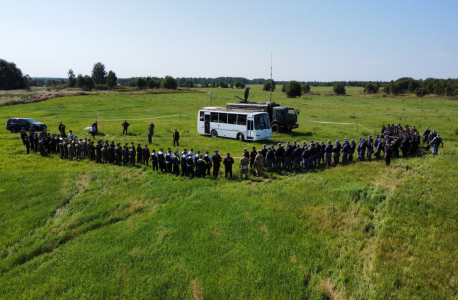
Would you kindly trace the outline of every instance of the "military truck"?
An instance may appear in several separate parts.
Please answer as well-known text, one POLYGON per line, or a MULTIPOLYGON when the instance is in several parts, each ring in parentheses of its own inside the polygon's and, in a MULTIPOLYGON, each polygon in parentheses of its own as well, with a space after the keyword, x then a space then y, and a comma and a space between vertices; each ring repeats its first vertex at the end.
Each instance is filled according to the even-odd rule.
POLYGON ((274 102, 248 102, 249 88, 247 88, 245 92, 245 99, 235 96, 237 98, 241 100, 237 103, 227 103, 227 109, 242 109, 259 111, 268 112, 271 123, 271 127, 272 131, 277 133, 281 131, 281 130, 288 131, 299 127, 297 120, 298 111, 291 107, 286 106, 282 106, 274 102))

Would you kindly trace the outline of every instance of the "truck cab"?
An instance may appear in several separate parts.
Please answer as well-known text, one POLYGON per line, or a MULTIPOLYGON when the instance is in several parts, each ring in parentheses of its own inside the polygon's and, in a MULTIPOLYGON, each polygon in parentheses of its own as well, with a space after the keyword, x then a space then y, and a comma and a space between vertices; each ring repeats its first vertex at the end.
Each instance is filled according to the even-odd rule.
POLYGON ((290 131, 291 129, 298 128, 297 119, 297 114, 294 108, 285 106, 277 106, 272 108, 272 115, 271 119, 272 125, 272 132, 278 132, 281 130, 285 130, 290 131))

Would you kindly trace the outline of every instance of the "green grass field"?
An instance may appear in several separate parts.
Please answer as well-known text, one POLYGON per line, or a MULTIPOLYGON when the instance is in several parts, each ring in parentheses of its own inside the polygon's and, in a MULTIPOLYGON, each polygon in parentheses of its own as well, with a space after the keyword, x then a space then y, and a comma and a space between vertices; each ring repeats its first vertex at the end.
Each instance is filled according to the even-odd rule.
MULTIPOLYGON (((322 96, 331 88, 317 89, 322 95, 288 99, 281 93, 273 92, 273 101, 300 109, 298 130, 274 135, 267 143, 293 141, 356 138, 378 132, 382 124, 395 123, 414 125, 422 132, 427 125, 441 133, 445 145, 435 157, 423 149, 414 157, 395 159, 388 168, 380 160, 297 173, 281 172, 265 174, 260 181, 239 180, 237 167, 233 179, 218 178, 192 179, 159 174, 144 166, 122 167, 95 164, 87 161, 63 161, 54 155, 43 157, 35 153, 27 155, 18 134, 12 134, 0 127, 0 299, 7 299, 314 299, 456 299, 458 295, 458 196, 457 120, 458 104, 456 100, 337 96, 322 96), (315 123, 310 121, 358 123, 364 126, 315 123)), ((197 134, 197 109, 210 105, 210 95, 203 93, 175 94, 105 94, 57 98, 39 103, 0 107, 1 122, 11 117, 30 117, 46 123, 50 131, 56 133, 61 120, 80 137, 90 137, 84 129, 98 118, 100 138, 111 141, 145 143, 148 124, 153 120, 156 126, 153 149, 172 147, 172 133, 175 128, 181 133, 180 147, 212 152, 216 149, 239 157, 244 147, 261 146, 264 142, 243 143, 235 140, 205 137, 197 134), (124 118, 131 124, 129 135, 121 136, 124 118)), ((207 89, 213 93, 212 106, 221 106, 235 101, 234 94, 243 95, 243 90, 207 89)), ((250 101, 268 101, 270 95, 255 85, 251 91, 250 101)), ((359 93, 362 88, 353 88, 347 93, 359 93)))

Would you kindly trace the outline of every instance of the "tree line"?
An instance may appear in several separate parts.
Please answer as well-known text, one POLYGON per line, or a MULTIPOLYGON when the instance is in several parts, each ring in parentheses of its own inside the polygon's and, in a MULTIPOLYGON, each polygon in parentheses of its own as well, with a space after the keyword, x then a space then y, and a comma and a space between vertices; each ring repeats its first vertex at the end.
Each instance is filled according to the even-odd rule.
POLYGON ((287 97, 299 97, 303 94, 310 93, 310 86, 332 86, 334 93, 342 95, 346 93, 346 87, 364 87, 364 93, 377 93, 382 91, 387 94, 397 95, 408 93, 414 93, 419 97, 431 94, 443 96, 458 96, 458 79, 438 79, 432 78, 416 80, 410 77, 403 77, 391 82, 383 81, 379 82, 363 81, 332 81, 328 82, 314 81, 277 81, 259 78, 250 80, 242 77, 193 78, 165 76, 164 78, 152 77, 137 77, 118 79, 115 72, 106 70, 105 65, 100 62, 94 64, 91 75, 75 75, 72 69, 67 72, 68 78, 32 78, 28 75, 24 75, 15 63, 0 59, 0 90, 8 90, 23 89, 33 86, 40 87, 45 86, 66 85, 71 88, 75 87, 84 89, 103 88, 113 89, 118 86, 125 86, 136 87, 140 89, 149 88, 156 88, 175 89, 179 87, 193 88, 197 87, 206 88, 210 87, 231 88, 245 88, 247 84, 263 84, 263 91, 275 91, 277 85, 281 85, 281 91, 285 93, 287 97))

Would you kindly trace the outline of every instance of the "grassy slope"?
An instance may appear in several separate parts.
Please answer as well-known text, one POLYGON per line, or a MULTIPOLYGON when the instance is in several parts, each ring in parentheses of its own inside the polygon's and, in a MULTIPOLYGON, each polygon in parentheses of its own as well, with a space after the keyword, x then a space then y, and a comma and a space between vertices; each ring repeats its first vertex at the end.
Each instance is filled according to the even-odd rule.
MULTIPOLYGON (((319 140, 351 138, 371 134, 368 130, 351 125, 318 124, 305 121, 357 122, 375 132, 384 123, 409 123, 422 129, 428 125, 443 134, 446 146, 438 157, 423 154, 412 158, 395 160, 392 167, 386 169, 382 162, 358 163, 289 176, 286 172, 266 175, 263 182, 218 179, 192 180, 157 174, 142 166, 131 168, 95 165, 86 161, 78 162, 62 161, 55 156, 43 158, 35 154, 26 156, 17 137, 0 128, 0 296, 5 298, 200 298, 263 298, 289 299, 338 297, 382 299, 389 298, 452 298, 457 296, 457 201, 458 167, 455 135, 457 104, 451 100, 367 98, 310 96, 289 100, 274 92, 274 101, 301 109, 299 130, 274 136, 269 143, 308 139, 319 140)), ((131 131, 128 137, 120 137, 122 120, 162 117, 154 120, 156 127, 155 147, 171 147, 171 133, 175 127, 183 134, 180 147, 212 151, 218 149, 239 156, 242 148, 263 143, 247 143, 199 136, 196 132, 196 110, 209 104, 209 94, 172 94, 167 95, 108 95, 59 98, 35 104, 0 107, 2 119, 17 116, 28 116, 47 123, 52 131, 61 120, 82 137, 87 135, 83 128, 89 126, 97 115, 105 139, 126 142, 145 142, 148 120, 131 120, 131 131), (182 117, 168 117, 182 113, 182 117)), ((213 89, 213 105, 223 106, 241 91, 213 89)), ((269 96, 256 86, 252 90, 252 101, 265 101, 269 96)))

